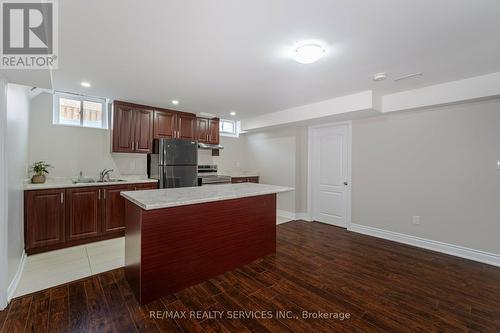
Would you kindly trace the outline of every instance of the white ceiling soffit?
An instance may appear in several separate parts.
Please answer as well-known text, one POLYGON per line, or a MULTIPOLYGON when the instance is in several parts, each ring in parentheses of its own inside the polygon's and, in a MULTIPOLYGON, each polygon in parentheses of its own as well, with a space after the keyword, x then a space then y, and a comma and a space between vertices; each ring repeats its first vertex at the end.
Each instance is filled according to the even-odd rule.
POLYGON ((10 83, 28 86, 31 87, 38 87, 46 89, 52 89, 51 75, 50 70, 42 69, 33 70, 15 69, 0 69, 0 77, 4 78, 10 83))
POLYGON ((385 95, 381 97, 382 112, 389 112, 425 108, 436 106, 458 103, 483 99, 500 97, 500 72, 489 74, 430 86, 422 88, 391 94, 385 95))
POLYGON ((241 126, 243 130, 249 131, 287 124, 298 124, 309 123, 330 117, 334 119, 343 114, 342 120, 353 119, 363 116, 371 116, 380 112, 384 113, 398 111, 411 110, 434 107, 458 103, 462 103, 500 97, 500 72, 474 77, 391 94, 381 95, 369 91, 336 98, 316 103, 305 105, 242 120, 241 126))
POLYGON ((315 103, 300 106, 281 111, 264 114, 256 117, 242 120, 241 125, 242 130, 247 131, 287 124, 291 124, 346 113, 353 113, 359 111, 374 110, 374 96, 372 90, 331 99, 315 103))
POLYGON ((224 0, 207 1, 191 0, 148 1, 126 0, 102 0, 68 1, 59 1, 59 68, 54 71, 54 89, 172 108, 171 100, 180 100, 175 109, 196 113, 205 112, 228 118, 233 110, 243 119, 369 90, 377 94, 388 94, 500 71, 500 0, 419 0, 412 1, 390 0, 365 1, 359 0, 260 0, 246 1, 224 0), (319 38, 326 48, 325 56, 313 64, 305 65, 295 62, 287 56, 294 43, 319 38), (393 79, 414 72, 423 72, 424 76, 397 82, 393 79), (387 72, 388 78, 384 82, 372 82, 372 75, 379 72, 387 72), (81 80, 91 82, 91 88, 80 87, 81 80))

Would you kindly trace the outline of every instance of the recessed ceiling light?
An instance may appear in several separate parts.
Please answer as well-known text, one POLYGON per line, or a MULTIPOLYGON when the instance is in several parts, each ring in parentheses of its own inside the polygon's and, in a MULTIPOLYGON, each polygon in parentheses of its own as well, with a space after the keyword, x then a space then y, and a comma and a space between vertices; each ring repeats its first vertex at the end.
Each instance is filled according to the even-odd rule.
POLYGON ((373 81, 382 81, 386 79, 387 77, 386 73, 382 72, 380 73, 378 73, 373 76, 373 81))
POLYGON ((236 112, 233 111, 231 112, 230 113, 231 116, 236 116, 236 112))
POLYGON ((83 81, 82 83, 81 81, 81 86, 86 87, 87 88, 91 86, 92 85, 88 82, 83 81))
POLYGON ((296 47, 293 51, 291 57, 296 61, 303 64, 309 64, 314 62, 318 60, 323 57, 326 51, 323 47, 318 44, 313 43, 307 44, 296 47))
POLYGON ((179 101, 177 100, 173 100, 170 102, 174 105, 178 105, 179 103, 179 101))

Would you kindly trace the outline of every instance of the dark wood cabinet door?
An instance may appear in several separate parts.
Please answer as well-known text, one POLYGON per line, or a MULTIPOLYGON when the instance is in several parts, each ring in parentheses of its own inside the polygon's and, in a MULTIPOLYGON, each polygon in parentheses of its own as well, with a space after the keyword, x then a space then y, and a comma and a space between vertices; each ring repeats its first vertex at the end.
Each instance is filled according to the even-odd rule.
POLYGON ((153 110, 137 109, 135 111, 135 124, 134 151, 141 153, 152 153, 153 135, 153 118, 154 114, 153 110))
POLYGON ((217 118, 213 119, 210 119, 209 122, 209 143, 212 144, 219 144, 219 119, 217 118))
POLYGON ((198 140, 198 142, 207 143, 208 143, 208 134, 209 120, 205 118, 197 118, 196 121, 196 140, 198 140))
POLYGON ((243 183, 247 182, 247 178, 245 177, 232 177, 231 179, 231 183, 243 183))
POLYGON ((113 152, 125 152, 130 153, 134 152, 134 145, 133 147, 135 132, 135 125, 134 120, 135 116, 135 112, 133 108, 128 106, 117 103, 115 103, 113 113, 113 143, 112 148, 113 152))
POLYGON ((25 192, 25 221, 26 249, 30 249, 62 243, 65 241, 65 211, 64 206, 65 194, 65 190, 58 189, 56 190, 51 190, 29 191, 25 192))
POLYGON ((67 189, 66 193, 67 195, 66 213, 67 217, 67 240, 69 241, 99 236, 101 230, 100 225, 102 215, 101 204, 102 197, 101 188, 95 187, 84 187, 80 188, 67 189))
POLYGON ((190 140, 196 140, 196 116, 192 114, 184 113, 178 113, 177 117, 178 127, 177 138, 181 139, 190 140))
POLYGON ((157 182, 155 183, 148 183, 134 184, 132 185, 135 190, 143 190, 154 189, 158 189, 158 184, 157 182))
POLYGON ((177 128, 177 115, 175 111, 167 110, 154 110, 154 138, 174 138, 177 128))
POLYGON ((259 183, 259 177, 248 177, 247 180, 247 182, 254 183, 259 183))
POLYGON ((120 195, 120 192, 125 191, 129 191, 135 189, 130 185, 125 185, 121 186, 109 186, 103 187, 102 191, 103 195, 104 203, 104 214, 102 226, 102 233, 110 233, 120 231, 125 229, 125 198, 120 195))

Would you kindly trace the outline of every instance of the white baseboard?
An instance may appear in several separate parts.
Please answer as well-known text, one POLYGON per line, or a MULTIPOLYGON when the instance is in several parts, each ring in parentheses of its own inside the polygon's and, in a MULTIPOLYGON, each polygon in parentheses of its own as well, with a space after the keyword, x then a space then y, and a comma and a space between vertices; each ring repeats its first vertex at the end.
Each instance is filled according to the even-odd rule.
POLYGON ((26 254, 23 250, 23 253, 17 271, 8 287, 7 292, 7 301, 10 302, 14 295, 20 281, 24 268, 26 260, 26 254))
POLYGON ((277 210, 277 216, 293 220, 300 220, 311 221, 308 214, 306 213, 296 213, 288 211, 281 210, 277 210))
POLYGON ((496 254, 468 248, 451 244, 404 234, 357 224, 351 224, 348 230, 359 233, 389 240, 414 246, 447 254, 480 262, 500 267, 500 255, 496 254))
POLYGON ((296 213, 296 219, 299 220, 312 221, 312 220, 309 215, 308 213, 296 213))
POLYGON ((295 220, 295 213, 293 212, 281 210, 277 210, 276 214, 281 217, 293 220, 295 220))

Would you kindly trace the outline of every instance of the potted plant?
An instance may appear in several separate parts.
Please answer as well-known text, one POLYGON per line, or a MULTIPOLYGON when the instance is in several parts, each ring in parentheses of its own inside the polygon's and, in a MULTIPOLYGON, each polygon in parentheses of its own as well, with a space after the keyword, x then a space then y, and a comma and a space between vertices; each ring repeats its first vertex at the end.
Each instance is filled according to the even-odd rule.
POLYGON ((45 182, 46 180, 45 174, 48 174, 48 168, 51 168, 52 166, 44 161, 40 161, 33 163, 29 170, 34 173, 35 173, 30 181, 35 184, 41 184, 45 182))

